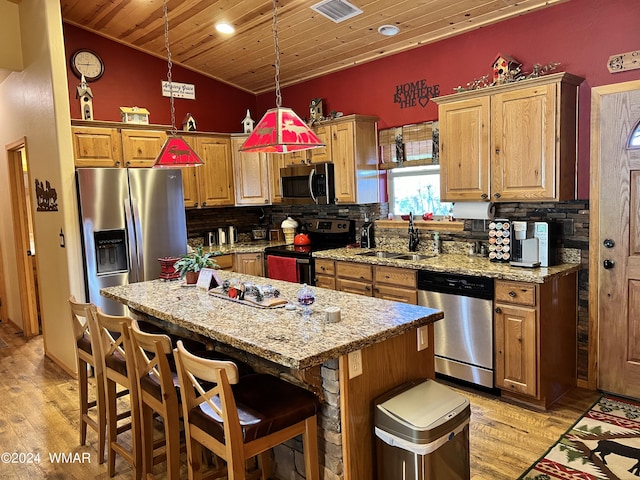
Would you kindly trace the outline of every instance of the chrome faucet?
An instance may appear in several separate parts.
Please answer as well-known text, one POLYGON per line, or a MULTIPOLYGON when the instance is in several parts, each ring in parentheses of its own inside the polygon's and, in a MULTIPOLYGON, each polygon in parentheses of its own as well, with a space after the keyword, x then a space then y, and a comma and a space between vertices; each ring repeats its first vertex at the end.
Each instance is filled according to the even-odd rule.
POLYGON ((417 250, 417 246, 419 242, 418 233, 414 226, 412 212, 410 212, 409 217, 409 221, 408 236, 409 234, 408 248, 410 252, 414 252, 417 250))

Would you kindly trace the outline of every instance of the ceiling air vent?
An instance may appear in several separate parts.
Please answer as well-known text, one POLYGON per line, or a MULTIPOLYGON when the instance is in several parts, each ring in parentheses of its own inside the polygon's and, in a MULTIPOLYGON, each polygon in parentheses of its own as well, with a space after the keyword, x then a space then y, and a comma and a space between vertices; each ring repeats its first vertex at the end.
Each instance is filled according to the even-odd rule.
POLYGON ((345 0, 324 0, 310 7, 313 8, 312 9, 333 21, 333 22, 338 23, 363 13, 361 10, 345 0))

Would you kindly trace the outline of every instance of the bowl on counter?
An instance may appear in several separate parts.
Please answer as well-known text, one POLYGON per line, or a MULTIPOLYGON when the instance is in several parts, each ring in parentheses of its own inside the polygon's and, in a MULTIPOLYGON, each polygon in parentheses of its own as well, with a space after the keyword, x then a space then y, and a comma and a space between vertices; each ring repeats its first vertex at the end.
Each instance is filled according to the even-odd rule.
POLYGON ((401 215, 401 219, 407 221, 410 219, 411 215, 401 215))

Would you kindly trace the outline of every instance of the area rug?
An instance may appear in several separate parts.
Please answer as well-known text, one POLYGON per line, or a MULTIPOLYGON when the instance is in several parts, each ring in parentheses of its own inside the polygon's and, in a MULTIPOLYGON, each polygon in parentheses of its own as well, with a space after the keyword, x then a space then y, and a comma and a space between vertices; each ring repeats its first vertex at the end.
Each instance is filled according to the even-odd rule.
POLYGON ((640 403, 625 399, 604 395, 550 448, 548 452, 522 475, 518 480, 549 480, 558 479, 601 480, 620 480, 629 479, 638 480, 640 476, 640 403))

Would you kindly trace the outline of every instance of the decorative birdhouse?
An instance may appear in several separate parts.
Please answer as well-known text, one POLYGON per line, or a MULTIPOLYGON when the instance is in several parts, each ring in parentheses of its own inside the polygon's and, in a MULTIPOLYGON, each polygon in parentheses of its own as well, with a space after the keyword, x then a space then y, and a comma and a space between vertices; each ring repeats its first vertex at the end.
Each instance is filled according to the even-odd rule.
POLYGON ((120 107, 121 116, 122 122, 126 123, 135 124, 149 124, 149 114, 150 112, 146 109, 135 106, 133 107, 120 107))
POLYGON ((311 100, 310 107, 310 117, 311 121, 318 121, 323 119, 323 98, 316 98, 311 100))
POLYGON ((493 85, 499 85, 505 83, 507 79, 513 76, 514 72, 519 73, 522 64, 508 55, 499 54, 493 62, 493 85))
POLYGON ((194 117, 189 113, 187 113, 182 122, 182 127, 183 131, 196 131, 196 122, 194 117))
POLYGON ((84 120, 93 120, 93 114, 92 101, 93 95, 91 89, 88 85, 84 76, 82 75, 80 84, 77 88, 76 94, 76 98, 78 98, 80 103, 81 117, 84 120))
POLYGON ((242 123, 243 125, 243 129, 244 133, 251 133, 253 130, 255 121, 251 118, 250 111, 251 110, 247 109, 246 116, 243 121, 242 123))

